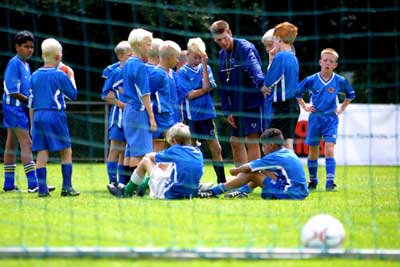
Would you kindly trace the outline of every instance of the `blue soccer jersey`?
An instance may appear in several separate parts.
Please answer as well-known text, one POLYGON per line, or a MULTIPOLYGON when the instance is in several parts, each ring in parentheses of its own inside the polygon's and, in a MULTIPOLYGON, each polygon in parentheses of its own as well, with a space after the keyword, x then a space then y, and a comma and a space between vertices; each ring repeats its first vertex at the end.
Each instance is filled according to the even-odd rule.
POLYGON ((65 97, 72 100, 76 100, 77 96, 77 90, 74 86, 71 81, 65 73, 55 67, 41 67, 33 73, 31 81, 32 85, 32 102, 31 106, 35 111, 40 110, 63 110, 66 108, 65 97))
POLYGON ((241 112, 247 109, 253 109, 262 106, 264 98, 260 90, 264 81, 264 77, 261 66, 261 60, 258 52, 254 45, 246 40, 234 38, 234 44, 232 52, 221 49, 219 53, 219 74, 221 86, 220 90, 221 100, 221 107, 226 116, 234 112, 241 112))
POLYGON ((151 95, 152 105, 155 118, 157 125, 157 131, 153 134, 153 138, 162 138, 164 132, 172 126, 175 122, 175 112, 174 108, 176 100, 173 97, 173 93, 176 89, 174 78, 162 68, 157 66, 153 68, 149 75, 149 80, 151 95))
POLYGON ((295 97, 298 90, 298 86, 299 66, 298 61, 296 57, 292 51, 281 51, 276 54, 265 76, 264 85, 271 88, 272 92, 270 96, 273 102, 283 102, 287 100, 291 99, 295 97))
MULTIPOLYGON (((291 151, 283 147, 282 149, 272 152, 259 159, 250 162, 249 164, 252 172, 264 170, 272 171, 278 176, 275 182, 266 177, 269 181, 270 184, 283 185, 273 189, 279 189, 272 193, 275 195, 271 198, 305 199, 309 192, 307 186, 305 171, 299 158, 291 151)), ((263 194, 266 195, 270 194, 271 190, 268 186, 264 186, 263 190, 263 194)))
POLYGON ((29 90, 30 90, 31 74, 30 67, 28 63, 22 61, 18 56, 14 56, 8 63, 5 72, 4 81, 4 85, 3 104, 15 106, 27 106, 19 100, 10 94, 20 93, 28 97, 30 93, 29 90))
POLYGON ((326 81, 321 77, 320 73, 316 73, 305 78, 299 85, 299 91, 296 97, 298 98, 302 98, 302 94, 308 92, 310 95, 310 99, 312 104, 316 109, 316 113, 322 113, 326 114, 333 113, 337 109, 339 101, 338 98, 338 94, 344 94, 346 98, 351 100, 355 98, 355 93, 353 89, 345 78, 335 73, 333 73, 330 79, 326 81))
POLYGON ((144 95, 150 94, 148 74, 148 71, 146 66, 142 60, 132 55, 126 62, 122 70, 123 81, 124 87, 124 96, 123 98, 126 103, 132 106, 133 109, 138 110, 144 110, 144 105, 141 99, 144 95))
POLYGON ((163 68, 159 67, 154 67, 152 71, 149 74, 149 80, 151 95, 152 104, 154 113, 165 113, 163 112, 170 113, 173 117, 174 109, 174 103, 175 99, 173 99, 173 91, 177 92, 174 80, 169 75, 163 68))
POLYGON ((197 196, 200 180, 203 174, 203 156, 201 151, 196 147, 189 145, 173 145, 167 149, 157 153, 155 156, 155 163, 172 163, 173 165, 171 175, 165 185, 166 189, 164 197, 167 199, 171 199, 192 198, 197 196))
MULTIPOLYGON (((186 64, 179 69, 177 76, 177 81, 179 89, 179 94, 183 101, 186 118, 193 121, 197 121, 209 119, 212 119, 216 117, 216 113, 212 98, 210 93, 206 93, 199 97, 192 99, 188 99, 187 95, 193 90, 199 89, 203 87, 203 65, 199 65, 195 68, 190 67, 190 66, 186 64)), ((212 71, 210 67, 211 66, 207 66, 209 76, 210 86, 212 88, 216 88, 216 85, 212 71)))
POLYGON ((34 111, 32 126, 32 150, 35 151, 47 150, 52 151, 59 151, 71 147, 71 143, 70 138, 67 119, 65 112, 66 104, 64 98, 68 98, 74 101, 77 97, 77 90, 65 73, 55 67, 42 67, 35 71, 32 76, 31 82, 32 86, 31 99, 31 107, 34 111))
POLYGON ((108 66, 103 70, 102 74, 102 78, 107 79, 112 72, 118 67, 120 66, 120 62, 115 62, 117 63, 114 63, 108 66))
MULTIPOLYGON (((120 91, 123 87, 122 68, 118 66, 119 67, 115 68, 106 80, 103 87, 101 96, 103 100, 111 90, 113 93, 114 91, 116 99, 120 99, 123 102, 120 96, 120 91)), ((122 109, 115 105, 111 105, 110 109, 109 118, 109 123, 108 127, 110 128, 114 126, 119 126, 117 127, 122 128, 122 109)))

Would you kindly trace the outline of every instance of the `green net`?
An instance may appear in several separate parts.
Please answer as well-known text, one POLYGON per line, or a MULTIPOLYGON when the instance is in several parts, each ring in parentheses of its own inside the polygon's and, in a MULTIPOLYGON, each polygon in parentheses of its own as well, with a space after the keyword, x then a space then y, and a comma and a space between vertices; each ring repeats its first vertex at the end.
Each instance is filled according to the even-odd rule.
MULTIPOLYGON (((3 80, 6 64, 15 53, 13 42, 14 34, 23 29, 32 31, 36 38, 36 52, 29 62, 33 71, 41 66, 40 44, 45 38, 54 37, 63 44, 64 62, 74 68, 80 101, 68 104, 69 127, 73 144, 74 165, 73 182, 83 195, 76 199, 64 199, 55 194, 53 198, 44 200, 32 195, 1 193, 0 224, 2 255, 21 255, 39 257, 51 255, 136 256, 228 257, 249 258, 289 258, 291 254, 302 259, 313 255, 369 257, 373 255, 383 258, 399 257, 400 239, 400 185, 399 178, 400 86, 399 5, 398 1, 225 1, 113 1, 0 1, 0 79, 3 80), (345 112, 361 116, 343 117, 339 131, 345 141, 338 141, 338 155, 341 159, 337 172, 341 190, 329 195, 321 189, 314 192, 303 202, 277 202, 261 201, 258 190, 247 199, 194 200, 173 202, 151 200, 147 197, 124 200, 112 199, 106 190, 107 176, 104 162, 108 153, 107 126, 108 107, 99 98, 104 81, 100 74, 106 66, 117 61, 113 49, 118 42, 125 39, 133 28, 141 27, 153 32, 155 37, 174 40, 184 49, 189 38, 200 37, 206 42, 210 64, 216 77, 219 49, 209 34, 208 27, 215 19, 225 19, 230 23, 234 36, 247 39, 255 44, 267 69, 267 56, 261 43, 261 36, 270 28, 283 21, 290 21, 299 27, 299 33, 295 43, 296 54, 300 64, 300 79, 318 71, 319 52, 326 47, 333 47, 340 55, 338 72, 346 77, 356 91, 355 107, 345 112), (304 249, 299 234, 305 222, 312 216, 320 213, 329 213, 340 219, 346 230, 346 240, 342 251, 308 251, 304 249), (384 123, 380 132, 374 130, 384 123), (360 145, 366 149, 358 153, 360 145)), ((232 161, 228 125, 221 113, 219 95, 215 93, 214 98, 219 116, 216 121, 227 172, 232 161)), ((303 143, 307 124, 300 121, 297 128, 296 153, 304 158, 309 150, 303 143)), ((49 184, 59 185, 62 177, 57 155, 53 154, 55 163, 48 166, 49 184)), ((25 188, 26 179, 19 162, 15 178, 20 187, 25 188)), ((203 182, 215 182, 215 176, 211 165, 206 165, 203 182)), ((1 122, 0 155, 2 159, 6 137, 6 130, 1 122)), ((209 161, 211 153, 204 147, 205 158, 209 161)), ((324 178, 324 167, 319 167, 319 175, 324 178)))

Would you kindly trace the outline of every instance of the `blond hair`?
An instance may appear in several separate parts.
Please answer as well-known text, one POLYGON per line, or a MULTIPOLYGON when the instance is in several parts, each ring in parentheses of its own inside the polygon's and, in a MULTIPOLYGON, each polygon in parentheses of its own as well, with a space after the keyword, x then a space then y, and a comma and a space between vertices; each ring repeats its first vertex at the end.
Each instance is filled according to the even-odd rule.
POLYGON ((62 53, 62 47, 61 45, 56 39, 52 38, 48 38, 43 41, 41 45, 42 55, 42 57, 45 63, 50 64, 54 64, 58 63, 56 59, 56 55, 60 55, 60 59, 61 61, 62 53))
POLYGON ((268 41, 273 41, 274 29, 274 28, 270 29, 263 35, 263 36, 261 40, 262 43, 266 43, 268 41))
POLYGON ((152 47, 148 54, 149 57, 158 57, 159 55, 159 48, 164 41, 162 39, 158 38, 154 38, 152 41, 152 47))
POLYGON ((193 38, 189 39, 188 43, 187 44, 187 49, 196 53, 200 53, 204 54, 206 52, 206 48, 205 44, 201 38, 197 37, 198 38, 193 38))
POLYGON ((284 22, 279 24, 274 27, 274 36, 279 37, 280 37, 283 42, 287 44, 292 45, 294 42, 297 36, 298 28, 294 25, 288 22, 284 22))
POLYGON ((160 58, 166 58, 169 56, 174 54, 178 56, 181 52, 181 49, 179 45, 173 41, 167 40, 162 43, 159 48, 159 54, 160 58))
POLYGON ((166 139, 169 144, 173 143, 171 142, 173 138, 177 144, 182 145, 187 145, 191 144, 191 134, 188 126, 182 123, 176 123, 167 131, 166 135, 166 139))
POLYGON ((137 28, 139 29, 133 29, 130 33, 128 39, 129 44, 131 45, 132 49, 135 49, 141 46, 146 38, 152 40, 153 38, 153 34, 150 32, 141 28, 137 28))
POLYGON ((336 61, 339 57, 339 55, 334 49, 330 48, 326 48, 322 50, 320 56, 321 58, 323 54, 330 54, 336 57, 336 61))
POLYGON ((114 52, 118 55, 122 54, 126 54, 128 52, 132 50, 132 49, 128 41, 121 41, 121 43, 120 41, 114 49, 114 52))

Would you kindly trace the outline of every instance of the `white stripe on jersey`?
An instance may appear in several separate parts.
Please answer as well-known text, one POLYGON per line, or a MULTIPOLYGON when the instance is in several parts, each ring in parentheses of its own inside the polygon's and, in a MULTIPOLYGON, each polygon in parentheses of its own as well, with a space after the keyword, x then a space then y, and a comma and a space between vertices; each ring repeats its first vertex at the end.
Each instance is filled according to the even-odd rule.
MULTIPOLYGON (((280 78, 275 82, 271 85, 271 89, 273 86, 274 90, 273 102, 277 102, 278 99, 277 84, 283 80, 282 87, 282 92, 284 89, 283 90, 284 86, 284 74, 282 74, 280 78)), ((282 101, 284 101, 283 99, 282 101)))
POLYGON ((57 89, 54 95, 54 100, 57 105, 57 109, 60 110, 62 109, 62 105, 61 104, 58 100, 58 97, 61 93, 60 89, 57 89))
POLYGON ((138 87, 136 83, 134 84, 136 91, 136 92, 140 101, 142 105, 140 109, 140 110, 144 110, 145 108, 145 107, 142 100, 143 95, 142 94, 139 87, 138 87))

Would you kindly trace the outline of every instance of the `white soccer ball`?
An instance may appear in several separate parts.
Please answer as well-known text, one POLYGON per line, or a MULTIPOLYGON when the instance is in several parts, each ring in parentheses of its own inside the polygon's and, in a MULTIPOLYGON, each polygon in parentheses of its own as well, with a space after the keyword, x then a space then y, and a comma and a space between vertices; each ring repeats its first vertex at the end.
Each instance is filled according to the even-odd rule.
POLYGON ((319 214, 309 219, 307 223, 303 227, 301 233, 301 238, 302 242, 305 247, 314 248, 335 248, 339 247, 343 244, 345 237, 345 231, 343 226, 341 222, 337 219, 330 215, 326 214, 319 214))

